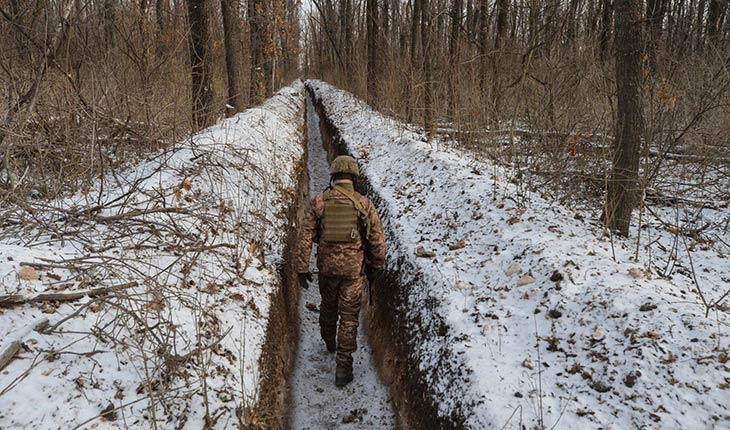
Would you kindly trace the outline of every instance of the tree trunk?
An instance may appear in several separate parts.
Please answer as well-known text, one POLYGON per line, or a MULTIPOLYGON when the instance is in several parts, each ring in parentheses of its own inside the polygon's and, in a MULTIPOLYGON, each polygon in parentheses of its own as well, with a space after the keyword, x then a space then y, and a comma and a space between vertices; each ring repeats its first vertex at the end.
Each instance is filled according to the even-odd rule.
POLYGON ((455 117, 457 101, 456 85, 459 57, 459 48, 461 29, 462 0, 453 0, 451 15, 451 33, 449 47, 449 72, 448 76, 449 96, 448 116, 449 120, 454 121, 455 117))
POLYGON ((494 47, 495 49, 494 58, 492 62, 492 94, 491 98, 492 106, 491 124, 493 128, 497 129, 499 122, 499 116, 501 109, 501 100, 502 94, 500 68, 503 59, 502 50, 503 44, 505 39, 508 26, 508 18, 509 0, 497 0, 497 14, 496 33, 494 47))
POLYGON ((658 63, 657 58, 657 52, 662 33, 664 17, 666 13, 667 4, 667 0, 647 0, 646 11, 646 19, 648 26, 648 41, 647 46, 650 68, 652 72, 656 72, 658 63))
POLYGON ((243 72, 243 61, 240 46, 239 0, 221 0, 221 7, 223 19, 224 38, 228 88, 228 96, 226 110, 227 116, 231 116, 236 113, 242 111, 245 107, 241 80, 243 72))
MULTIPOLYGON (((479 83, 482 106, 486 107, 488 105, 489 95, 489 90, 487 80, 489 68, 488 45, 488 12, 489 0, 481 0, 480 5, 480 23, 479 46, 479 62, 480 68, 479 79, 479 83)), ((489 113, 489 109, 484 110, 489 113)))
POLYGON ((211 106, 213 97, 213 91, 211 83, 211 61, 209 53, 210 38, 207 11, 207 2, 203 0, 188 0, 188 19, 190 27, 189 45, 190 51, 192 94, 193 124, 195 132, 212 124, 211 106))
POLYGON ((599 38, 599 46, 600 58, 603 62, 605 59, 606 61, 611 33, 610 29, 612 25, 613 7, 612 0, 602 0, 601 28, 599 38))
POLYGON ((720 0, 710 0, 708 8, 707 30, 707 34, 708 40, 711 46, 717 46, 719 31, 719 22, 721 13, 720 8, 720 0))
POLYGON ((696 21, 696 49, 697 53, 702 53, 704 46, 704 30, 703 24, 706 4, 706 0, 699 0, 696 21))
POLYGON ((615 142, 612 174, 608 186, 608 194, 603 216, 603 220, 608 227, 617 230, 623 237, 628 235, 632 212, 637 202, 638 192, 638 173, 641 138, 643 132, 642 81, 642 34, 639 22, 641 18, 640 3, 634 0, 616 0, 616 21, 615 26, 617 51, 616 66, 616 76, 618 100, 617 109, 616 142, 615 142))
POLYGON ((415 75, 417 68, 417 58, 420 22, 421 4, 421 0, 412 0, 411 40, 410 41, 410 61, 409 80, 407 86, 407 92, 406 99, 408 104, 407 109, 407 122, 413 122, 415 106, 415 75))
POLYGON ((378 50, 378 4, 377 0, 367 0, 367 65, 367 101, 372 107, 377 107, 377 100, 378 58, 377 54, 378 50))
POLYGON ((250 67, 250 91, 249 95, 251 104, 259 104, 265 99, 269 86, 268 80, 270 76, 268 69, 265 65, 266 61, 265 57, 266 31, 265 11, 266 5, 264 0, 249 0, 248 7, 248 13, 250 37, 250 50, 251 54, 250 67))
POLYGON ((115 28, 116 12, 116 0, 104 0, 103 5, 103 12, 104 32, 105 42, 107 46, 107 49, 112 49, 116 48, 116 32, 115 28))
POLYGON ((431 9, 429 0, 421 0, 421 32, 423 56, 424 99, 424 113, 423 117, 424 129, 429 140, 432 138, 434 130, 434 102, 432 69, 433 59, 433 48, 432 21, 431 9))
POLYGON ((169 5, 168 0, 156 0, 155 11, 156 9, 156 19, 158 35, 160 36, 164 34, 165 29, 166 25, 166 16, 169 12, 168 13, 169 5))

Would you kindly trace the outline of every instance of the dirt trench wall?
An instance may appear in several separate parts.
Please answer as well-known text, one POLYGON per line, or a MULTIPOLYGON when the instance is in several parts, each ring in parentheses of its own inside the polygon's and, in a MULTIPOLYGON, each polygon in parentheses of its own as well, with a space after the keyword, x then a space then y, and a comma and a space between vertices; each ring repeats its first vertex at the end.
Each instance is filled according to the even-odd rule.
MULTIPOLYGON (((406 315, 409 304, 409 291, 422 283, 420 276, 414 275, 417 271, 406 258, 394 259, 388 255, 387 269, 377 284, 373 286, 373 305, 364 305, 367 334, 381 375, 389 385, 398 419, 398 429, 463 429, 468 405, 453 407, 454 412, 448 416, 439 415, 440 396, 430 387, 431 376, 422 370, 418 358, 416 339, 420 337, 444 337, 447 326, 435 316, 429 321, 410 321, 406 315)), ((349 155, 346 144, 336 126, 329 120, 321 102, 312 88, 307 84, 306 88, 319 114, 322 139, 331 158, 338 155, 349 155)), ((399 239, 389 227, 389 215, 381 202, 381 198, 372 188, 365 175, 358 180, 358 191, 368 196, 377 206, 384 226, 389 247, 399 239)), ((444 361, 449 361, 450 348, 444 347, 444 361)), ((437 303, 426 303, 426 306, 436 307, 437 303)))
MULTIPOLYGON (((280 285, 277 291, 271 298, 270 317, 262 353, 260 367, 262 374, 261 390, 258 403, 254 409, 255 417, 250 429, 281 430, 288 429, 288 419, 289 399, 288 380, 294 364, 298 342, 298 310, 299 292, 294 264, 294 253, 296 248, 297 227, 302 216, 308 192, 309 181, 307 163, 306 121, 303 121, 302 141, 301 145, 305 148, 302 159, 297 163, 295 171, 298 175, 298 184, 292 196, 287 216, 288 222, 288 232, 283 264, 279 267, 280 285)), ((306 117, 306 103, 301 116, 306 117)))

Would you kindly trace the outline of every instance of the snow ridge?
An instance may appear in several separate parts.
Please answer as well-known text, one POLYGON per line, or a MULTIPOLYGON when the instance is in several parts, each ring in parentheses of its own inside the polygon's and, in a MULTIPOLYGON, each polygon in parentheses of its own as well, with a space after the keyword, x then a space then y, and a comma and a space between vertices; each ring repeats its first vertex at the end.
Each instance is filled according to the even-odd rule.
POLYGON ((261 353, 268 324, 272 295, 280 291, 279 273, 289 225, 287 217, 303 164, 304 87, 298 80, 259 106, 234 116, 125 171, 111 173, 91 189, 65 199, 34 203, 33 213, 21 206, 4 209, 0 243, 0 294, 27 296, 42 292, 71 292, 135 281, 139 286, 82 300, 20 305, 0 310, 0 339, 7 338, 47 314, 51 330, 24 335, 24 350, 0 375, 0 429, 97 428, 131 428, 234 429, 261 421, 255 409, 259 397, 261 353))

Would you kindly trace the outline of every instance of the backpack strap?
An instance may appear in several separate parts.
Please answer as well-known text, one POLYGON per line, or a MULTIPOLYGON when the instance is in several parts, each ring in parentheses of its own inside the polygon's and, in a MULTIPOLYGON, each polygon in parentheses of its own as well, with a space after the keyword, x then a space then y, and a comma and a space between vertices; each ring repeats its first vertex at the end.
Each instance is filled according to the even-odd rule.
POLYGON ((359 213, 360 214, 360 218, 364 224, 365 230, 365 236, 364 234, 365 242, 369 240, 371 225, 369 217, 367 212, 360 203, 357 195, 352 193, 348 190, 341 186, 335 185, 334 189, 340 192, 352 202, 359 213))

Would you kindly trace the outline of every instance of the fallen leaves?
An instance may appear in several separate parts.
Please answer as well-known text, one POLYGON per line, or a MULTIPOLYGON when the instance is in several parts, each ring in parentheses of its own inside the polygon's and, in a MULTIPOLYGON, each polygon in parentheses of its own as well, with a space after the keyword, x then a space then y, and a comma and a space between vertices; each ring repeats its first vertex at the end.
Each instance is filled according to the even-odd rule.
POLYGON ((518 273, 522 270, 521 266, 517 263, 512 263, 507 269, 505 273, 506 273, 507 276, 512 276, 518 273))
POLYGON ((624 378, 623 377, 623 382, 627 387, 632 388, 635 384, 638 379, 638 378, 642 376, 642 374, 639 370, 635 370, 626 374, 624 378))
POLYGON ((426 249, 423 245, 419 245, 416 250, 416 256, 422 258, 432 258, 436 257, 436 253, 434 251, 426 249))
POLYGON ((454 251, 454 250, 458 250, 463 248, 466 246, 466 242, 465 239, 462 239, 457 242, 449 246, 449 250, 454 251))
POLYGON ((517 286, 523 286, 531 284, 535 282, 536 280, 534 277, 529 274, 525 274, 519 278, 517 282, 517 286))
POLYGON ((17 273, 18 279, 28 281, 36 281, 40 279, 39 273, 33 267, 27 266, 21 266, 17 273))

